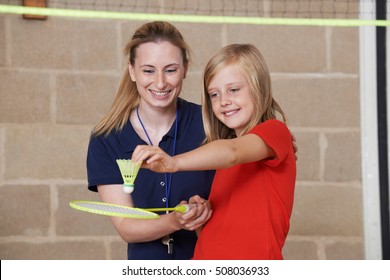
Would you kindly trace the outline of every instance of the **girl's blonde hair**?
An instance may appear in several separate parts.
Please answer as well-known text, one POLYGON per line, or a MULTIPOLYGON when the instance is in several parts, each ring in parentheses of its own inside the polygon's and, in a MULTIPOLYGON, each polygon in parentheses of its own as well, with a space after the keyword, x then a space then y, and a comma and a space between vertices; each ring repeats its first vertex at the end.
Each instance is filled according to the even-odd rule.
POLYGON ((222 48, 210 59, 205 68, 203 78, 202 114, 204 127, 206 136, 206 143, 218 139, 226 139, 240 136, 235 134, 234 130, 229 128, 216 118, 213 112, 210 97, 208 93, 208 87, 217 74, 224 68, 232 64, 238 66, 240 70, 247 80, 251 96, 255 107, 255 111, 250 121, 243 130, 242 135, 246 133, 258 124, 267 120, 277 118, 276 114, 279 113, 286 124, 287 122, 287 117, 272 95, 271 80, 269 71, 265 60, 258 49, 254 46, 250 44, 232 44, 222 48))
MULTIPOLYGON (((129 119, 132 110, 138 106, 140 102, 140 96, 135 82, 131 80, 128 67, 126 67, 119 86, 116 93, 116 96, 109 110, 99 123, 94 127, 92 134, 93 136, 102 135, 107 135, 113 130, 121 130, 129 119)), ((190 49, 183 37, 177 28, 168 22, 157 21, 153 22, 147 23, 137 29, 131 39, 127 44, 124 50, 125 55, 129 57, 129 62, 133 67, 137 55, 136 51, 139 46, 145 43, 153 42, 158 43, 166 41, 181 49, 181 52, 184 66, 187 67, 190 59, 190 49)))

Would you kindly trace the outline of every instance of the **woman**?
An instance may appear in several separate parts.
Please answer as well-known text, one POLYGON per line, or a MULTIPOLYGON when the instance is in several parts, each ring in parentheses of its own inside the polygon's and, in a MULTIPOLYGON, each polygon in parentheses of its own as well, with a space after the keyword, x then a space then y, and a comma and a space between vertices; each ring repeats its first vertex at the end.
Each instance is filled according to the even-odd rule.
POLYGON ((160 174, 145 170, 140 170, 135 181, 135 188, 131 196, 122 190, 123 181, 115 159, 130 159, 136 146, 140 144, 158 146, 170 155, 180 154, 198 147, 205 138, 202 122, 200 106, 179 98, 183 81, 187 73, 189 61, 189 48, 178 30, 172 25, 166 22, 149 22, 138 28, 125 48, 125 54, 129 56, 129 64, 124 73, 114 101, 109 111, 93 130, 88 149, 87 162, 88 186, 90 190, 99 192, 100 199, 104 202, 142 208, 161 207, 171 207, 186 202, 197 205, 186 214, 168 213, 155 220, 142 220, 111 217, 112 223, 122 239, 128 243, 128 259, 191 259, 197 238, 195 231, 209 219, 211 212, 206 202, 215 171, 201 171, 183 172, 175 174, 167 173, 160 174))

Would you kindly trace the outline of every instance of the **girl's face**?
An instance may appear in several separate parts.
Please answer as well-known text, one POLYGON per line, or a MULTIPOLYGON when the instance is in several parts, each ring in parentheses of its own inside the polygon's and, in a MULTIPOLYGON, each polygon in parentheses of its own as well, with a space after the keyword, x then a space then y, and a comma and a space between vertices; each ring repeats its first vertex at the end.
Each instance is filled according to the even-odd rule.
POLYGON ((136 56, 134 66, 129 64, 129 70, 132 81, 136 82, 137 88, 141 98, 141 103, 156 108, 166 108, 174 104, 181 91, 183 79, 185 78, 187 69, 183 64, 183 60, 180 49, 167 41, 157 43, 152 42, 141 44, 136 50, 136 56))
POLYGON ((214 115, 224 124, 231 129, 234 129, 237 136, 245 129, 248 123, 249 123, 254 112, 254 105, 250 93, 250 88, 248 83, 244 76, 239 70, 238 66, 231 64, 219 71, 211 82, 208 87, 208 92, 211 102, 214 115))

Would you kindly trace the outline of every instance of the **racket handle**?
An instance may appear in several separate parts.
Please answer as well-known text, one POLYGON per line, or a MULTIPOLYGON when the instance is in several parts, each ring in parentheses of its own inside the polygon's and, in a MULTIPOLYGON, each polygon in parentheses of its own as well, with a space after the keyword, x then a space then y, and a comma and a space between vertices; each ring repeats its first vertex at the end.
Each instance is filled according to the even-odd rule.
POLYGON ((187 213, 190 209, 191 208, 190 205, 186 204, 181 204, 183 205, 176 206, 175 209, 176 212, 185 213, 187 213))
POLYGON ((123 191, 126 193, 132 193, 134 190, 134 185, 131 185, 123 184, 123 191))
POLYGON ((169 208, 143 208, 143 210, 144 210, 152 212, 160 212, 169 211, 173 211, 181 213, 186 213, 191 209, 191 205, 186 204, 182 204, 175 207, 169 208))

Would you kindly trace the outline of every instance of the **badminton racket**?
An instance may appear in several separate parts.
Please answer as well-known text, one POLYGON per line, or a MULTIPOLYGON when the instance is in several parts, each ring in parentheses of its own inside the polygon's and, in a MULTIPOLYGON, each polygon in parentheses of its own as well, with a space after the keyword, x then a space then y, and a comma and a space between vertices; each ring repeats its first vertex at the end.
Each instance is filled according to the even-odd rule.
POLYGON ((70 207, 77 210, 95 214, 110 216, 129 218, 148 219, 155 219, 159 217, 159 215, 153 212, 159 212, 174 211, 182 213, 187 213, 189 209, 189 205, 180 205, 175 207, 169 208, 136 208, 125 206, 107 203, 92 201, 78 200, 74 200, 69 203, 70 207))

